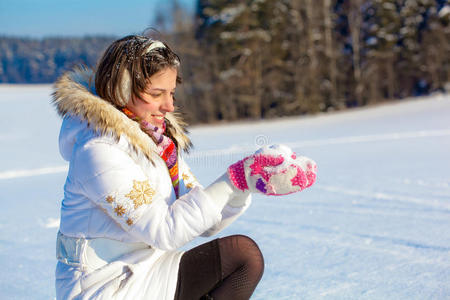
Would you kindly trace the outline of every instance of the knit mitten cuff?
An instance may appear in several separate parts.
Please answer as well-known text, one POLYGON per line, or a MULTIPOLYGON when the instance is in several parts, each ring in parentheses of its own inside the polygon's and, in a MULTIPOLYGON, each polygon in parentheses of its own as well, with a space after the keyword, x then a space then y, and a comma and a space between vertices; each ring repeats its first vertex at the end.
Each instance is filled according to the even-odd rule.
POLYGON ((244 162, 245 161, 241 160, 229 166, 228 170, 227 170, 229 178, 232 184, 240 190, 245 191, 249 189, 248 186, 247 181, 245 177, 244 164, 244 162))

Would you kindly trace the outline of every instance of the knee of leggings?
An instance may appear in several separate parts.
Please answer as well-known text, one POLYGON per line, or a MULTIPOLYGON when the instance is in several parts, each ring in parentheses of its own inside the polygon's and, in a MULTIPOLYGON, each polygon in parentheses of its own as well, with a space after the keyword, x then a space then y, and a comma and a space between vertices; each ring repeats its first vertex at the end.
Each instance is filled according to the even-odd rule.
POLYGON ((261 277, 264 271, 264 258, 262 253, 259 247, 255 241, 251 238, 245 235, 237 235, 238 240, 239 238, 239 243, 244 245, 246 246, 242 249, 246 249, 245 253, 247 257, 247 261, 249 266, 256 272, 260 274, 261 277))

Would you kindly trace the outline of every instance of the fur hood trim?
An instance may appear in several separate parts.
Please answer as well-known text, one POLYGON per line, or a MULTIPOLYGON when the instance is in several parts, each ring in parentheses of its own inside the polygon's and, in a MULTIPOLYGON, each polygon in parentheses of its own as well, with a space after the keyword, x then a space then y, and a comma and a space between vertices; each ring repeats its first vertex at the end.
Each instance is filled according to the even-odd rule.
MULTIPOLYGON (((62 75, 54 85, 53 102, 59 115, 64 118, 68 114, 79 118, 87 122, 89 127, 103 135, 110 134, 119 141, 120 135, 125 135, 134 149, 142 151, 147 158, 151 159, 156 154, 156 146, 152 139, 145 133, 140 128, 138 123, 130 119, 123 113, 110 103, 97 96, 95 92, 94 81, 94 76, 93 71, 85 68, 78 68, 73 71, 68 72, 62 75)), ((171 136, 175 139, 179 149, 182 149, 187 152, 192 145, 189 138, 187 137, 186 124, 177 113, 166 113, 166 129, 171 136)))

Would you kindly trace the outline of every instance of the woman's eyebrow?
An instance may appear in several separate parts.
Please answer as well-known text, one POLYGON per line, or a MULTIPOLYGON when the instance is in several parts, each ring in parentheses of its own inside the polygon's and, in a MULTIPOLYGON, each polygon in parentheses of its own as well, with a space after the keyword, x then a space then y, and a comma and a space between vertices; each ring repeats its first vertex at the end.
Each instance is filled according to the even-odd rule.
MULTIPOLYGON (((163 92, 167 90, 168 89, 158 88, 150 88, 149 91, 159 91, 163 92)), ((176 87, 171 90, 173 91, 177 88, 176 87)))

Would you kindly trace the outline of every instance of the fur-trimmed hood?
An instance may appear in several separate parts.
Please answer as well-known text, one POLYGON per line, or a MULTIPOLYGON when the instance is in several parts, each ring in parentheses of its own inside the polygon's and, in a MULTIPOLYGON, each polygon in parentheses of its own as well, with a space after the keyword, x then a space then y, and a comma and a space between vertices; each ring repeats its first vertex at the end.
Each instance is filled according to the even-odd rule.
MULTIPOLYGON (((61 117, 71 116, 84 122, 89 127, 95 131, 105 135, 112 135, 117 141, 124 134, 134 150, 141 151, 150 161, 155 154, 156 146, 152 139, 145 133, 140 128, 138 123, 130 119, 123 113, 110 103, 97 96, 95 92, 93 71, 87 69, 79 68, 62 75, 55 84, 52 102, 55 106, 58 113, 61 117)), ((179 148, 187 152, 191 146, 190 139, 187 137, 186 124, 177 113, 167 113, 166 118, 167 131, 174 139, 179 148)))

